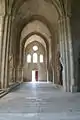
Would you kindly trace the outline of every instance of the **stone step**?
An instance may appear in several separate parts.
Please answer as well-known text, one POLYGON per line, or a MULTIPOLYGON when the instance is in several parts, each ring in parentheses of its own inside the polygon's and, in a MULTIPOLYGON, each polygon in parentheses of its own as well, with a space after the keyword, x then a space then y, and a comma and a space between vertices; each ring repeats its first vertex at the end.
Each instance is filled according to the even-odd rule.
POLYGON ((17 83, 19 82, 16 83, 12 85, 6 90, 0 90, 0 98, 1 98, 10 92, 21 84, 22 83, 17 83))
POLYGON ((7 92, 5 91, 0 94, 0 98, 1 98, 7 94, 7 92))
POLYGON ((3 94, 5 91, 4 90, 0 90, 0 94, 3 94))

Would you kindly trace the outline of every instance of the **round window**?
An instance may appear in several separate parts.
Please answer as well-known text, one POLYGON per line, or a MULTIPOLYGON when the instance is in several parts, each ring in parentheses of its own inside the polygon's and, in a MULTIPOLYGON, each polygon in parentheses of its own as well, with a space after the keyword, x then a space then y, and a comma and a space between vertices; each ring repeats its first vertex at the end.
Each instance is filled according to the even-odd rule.
POLYGON ((36 51, 38 50, 38 46, 33 46, 33 50, 36 51))

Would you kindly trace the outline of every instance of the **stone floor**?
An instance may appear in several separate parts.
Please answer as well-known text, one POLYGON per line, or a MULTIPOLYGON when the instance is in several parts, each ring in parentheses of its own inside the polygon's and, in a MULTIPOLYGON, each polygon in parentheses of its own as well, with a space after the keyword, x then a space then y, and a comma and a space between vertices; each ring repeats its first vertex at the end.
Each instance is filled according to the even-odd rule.
POLYGON ((72 94, 74 93, 68 93, 62 92, 64 91, 59 88, 55 88, 51 83, 38 83, 34 84, 30 83, 23 83, 22 85, 1 99, 0 100, 0 120, 80 120, 80 94, 78 93, 72 94))

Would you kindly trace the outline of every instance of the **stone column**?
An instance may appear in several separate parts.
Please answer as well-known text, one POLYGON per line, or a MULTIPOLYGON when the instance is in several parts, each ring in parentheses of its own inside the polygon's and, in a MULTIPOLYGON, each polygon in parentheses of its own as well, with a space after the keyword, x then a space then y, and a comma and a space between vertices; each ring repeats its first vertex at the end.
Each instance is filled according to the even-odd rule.
POLYGON ((17 66, 15 69, 15 82, 18 82, 19 80, 19 68, 17 66))
POLYGON ((23 81, 23 67, 20 68, 20 69, 21 81, 22 83, 23 81))
POLYGON ((47 82, 49 82, 49 70, 47 68, 47 82))
POLYGON ((63 33, 64 39, 65 43, 64 41, 65 47, 65 58, 66 64, 65 65, 66 71, 65 75, 66 73, 67 86, 67 92, 70 92, 70 81, 71 83, 70 74, 70 70, 69 65, 70 67, 69 54, 69 46, 68 42, 69 38, 67 36, 66 26, 67 28, 66 23, 65 16, 63 19, 63 33))
POLYGON ((15 66, 13 68, 13 76, 14 82, 15 84, 18 80, 18 68, 19 67, 15 66))
POLYGON ((13 70, 13 74, 12 77, 15 84, 16 81, 16 71, 14 67, 13 70))
POLYGON ((23 82, 23 68, 20 68, 20 73, 19 71, 20 77, 20 82, 23 82))
POLYGON ((23 82, 23 68, 19 66, 16 68, 16 82, 23 82))
POLYGON ((65 91, 67 91, 67 82, 66 69, 66 62, 65 49, 65 44, 64 35, 64 31, 63 18, 61 16, 59 20, 58 21, 59 37, 60 51, 60 53, 61 56, 60 57, 62 61, 63 69, 63 79, 62 77, 63 81, 63 86, 65 91))
POLYGON ((12 68, 12 81, 14 84, 14 68, 12 68))
POLYGON ((22 46, 20 41, 20 49, 19 60, 19 62, 20 66, 22 62, 21 62, 22 50, 22 46))
POLYGON ((21 78, 21 74, 20 67, 18 67, 17 70, 17 81, 19 82, 21 78))
MULTIPOLYGON (((1 78, 1 67, 2 55, 2 51, 3 39, 2 41, 4 30, 4 16, 0 16, 0 76, 1 78)), ((1 84, 3 81, 2 82, 0 78, 0 88, 1 86, 1 84)))
POLYGON ((10 17, 9 15, 5 15, 4 20, 5 20, 4 23, 4 30, 3 39, 3 43, 2 56, 1 70, 1 88, 4 89, 2 88, 7 88, 8 86, 8 69, 9 55, 9 46, 10 40, 9 42, 10 38, 9 40, 10 30, 10 24, 11 26, 10 22, 11 24, 10 17))
POLYGON ((49 82, 49 50, 48 48, 46 55, 46 61, 45 59, 46 66, 46 70, 47 78, 47 82, 49 82))
POLYGON ((74 85, 74 81, 73 70, 73 60, 72 49, 72 45, 71 34, 70 27, 69 18, 67 17, 61 17, 60 19, 61 23, 60 27, 61 26, 60 28, 62 28, 61 31, 62 31, 61 36, 62 34, 62 41, 60 45, 63 49, 64 50, 61 50, 65 52, 62 52, 62 56, 64 56, 62 58, 64 70, 65 76, 64 78, 66 79, 64 81, 63 79, 63 84, 64 82, 65 81, 66 85, 65 83, 66 87, 66 91, 70 92, 71 90, 72 92, 71 86, 74 85))
POLYGON ((6 56, 5 58, 6 54, 6 50, 7 40, 6 40, 8 32, 8 21, 9 23, 8 19, 9 21, 8 16, 5 16, 4 19, 5 20, 4 23, 4 29, 3 40, 3 44, 2 48, 3 46, 2 52, 2 56, 0 57, 2 57, 1 70, 1 87, 2 89, 6 86, 4 85, 5 83, 5 62, 6 56))
POLYGON ((54 80, 54 67, 52 67, 53 69, 53 85, 55 83, 54 80))
POLYGON ((70 82, 69 81, 70 84, 70 91, 72 92, 76 92, 77 90, 76 86, 75 86, 74 73, 73 75, 74 71, 73 59, 73 55, 72 44, 71 32, 70 25, 70 18, 68 16, 65 18, 66 28, 66 36, 68 37, 66 37, 68 41, 68 48, 69 56, 68 54, 69 65, 69 69, 68 67, 69 71, 69 75, 70 79, 69 78, 70 82))
POLYGON ((11 31, 11 16, 9 14, 8 19, 9 17, 8 29, 7 40, 6 38, 7 42, 6 51, 6 55, 5 64, 6 62, 5 67, 5 80, 4 78, 5 82, 5 88, 7 88, 9 84, 9 78, 8 80, 9 76, 9 70, 8 72, 9 66, 9 58, 10 44, 10 37, 11 33, 10 35, 11 31))

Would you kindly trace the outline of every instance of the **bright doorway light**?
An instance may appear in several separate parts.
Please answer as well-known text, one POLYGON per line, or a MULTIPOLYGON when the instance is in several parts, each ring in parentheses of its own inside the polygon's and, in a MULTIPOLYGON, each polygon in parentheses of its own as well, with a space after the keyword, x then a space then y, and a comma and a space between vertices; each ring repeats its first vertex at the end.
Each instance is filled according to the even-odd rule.
POLYGON ((35 83, 36 81, 35 74, 35 70, 32 70, 32 82, 35 83))

